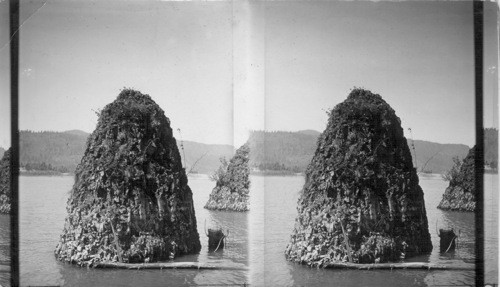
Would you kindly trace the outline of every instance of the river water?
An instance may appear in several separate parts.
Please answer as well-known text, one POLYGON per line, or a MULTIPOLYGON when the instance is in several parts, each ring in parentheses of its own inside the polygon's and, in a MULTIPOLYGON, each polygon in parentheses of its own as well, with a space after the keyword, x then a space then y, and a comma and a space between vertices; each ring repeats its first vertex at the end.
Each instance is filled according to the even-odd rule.
MULTIPOLYGON (((252 180, 250 227, 250 263, 252 267, 250 271, 250 283, 254 285, 279 286, 401 286, 474 285, 475 271, 443 271, 397 270, 392 271, 380 270, 374 271, 313 269, 285 261, 284 251, 294 225, 294 220, 297 215, 296 206, 299 192, 304 183, 304 176, 277 177, 254 176, 252 180)), ((474 267, 473 263, 475 256, 475 233, 474 214, 470 213, 443 211, 436 208, 448 184, 438 175, 420 177, 420 184, 424 192, 430 232, 434 249, 430 255, 417 257, 406 261, 421 261, 456 266, 474 267), (460 231, 459 246, 453 254, 439 254, 439 238, 436 232, 436 222, 439 228, 453 228, 460 231)), ((486 282, 498 282, 498 175, 485 175, 485 209, 486 249, 486 282)))
MULTIPOLYGON (((233 270, 133 270, 110 270, 79 268, 62 263, 56 260, 53 253, 63 227, 66 214, 66 202, 73 183, 73 177, 69 176, 53 177, 38 176, 34 177, 21 176, 19 192, 20 200, 20 269, 21 285, 54 285, 77 286, 170 286, 224 284, 242 284, 248 281, 247 271, 233 270)), ((175 261, 195 261, 204 263, 230 265, 243 265, 248 266, 248 236, 247 219, 248 213, 210 211, 203 208, 214 185, 206 176, 195 176, 189 178, 189 185, 192 190, 198 229, 202 246, 200 253, 196 255, 184 256, 175 261), (205 219, 207 228, 219 226, 231 230, 224 250, 208 253, 208 239, 204 232, 205 219)))
MULTIPOLYGON (((189 185, 192 190, 202 248, 200 254, 181 257, 178 261, 195 261, 207 263, 240 264, 251 267, 249 271, 197 270, 106 270, 79 268, 61 263, 55 260, 53 253, 64 223, 66 202, 74 177, 34 177, 20 176, 20 272, 22 285, 115 286, 138 286, 221 285, 241 284, 248 282, 255 286, 321 286, 326 285, 347 286, 396 286, 469 285, 474 283, 475 271, 422 271, 418 270, 370 271, 312 269, 285 261, 284 251, 294 224, 298 194, 304 182, 304 176, 251 176, 250 212, 242 213, 209 211, 203 208, 214 184, 205 176, 189 176, 189 185), (222 252, 208 253, 208 241, 204 233, 205 219, 208 227, 218 226, 231 230, 226 247, 222 252)), ((473 266, 475 237, 474 232, 474 215, 470 213, 446 212, 436 208, 447 185, 437 174, 420 178, 420 184, 424 191, 429 224, 434 250, 430 255, 414 258, 408 261, 422 261, 457 266, 473 266), (436 221, 439 228, 453 228, 460 231, 459 245, 455 253, 439 255, 439 239, 436 233, 436 221)), ((498 175, 485 175, 486 282, 498 282, 497 270, 498 240, 498 175)))

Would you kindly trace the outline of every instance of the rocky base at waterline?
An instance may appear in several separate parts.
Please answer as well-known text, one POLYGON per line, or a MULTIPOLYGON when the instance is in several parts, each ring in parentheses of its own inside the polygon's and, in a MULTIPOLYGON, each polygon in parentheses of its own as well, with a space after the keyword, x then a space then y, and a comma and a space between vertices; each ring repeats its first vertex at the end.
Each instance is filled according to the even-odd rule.
POLYGON ((206 209, 212 210, 231 211, 236 211, 243 212, 249 210, 248 196, 243 196, 239 194, 230 191, 230 189, 226 187, 222 187, 215 190, 215 194, 211 195, 208 201, 205 206, 206 209))
POLYGON ((439 209, 447 210, 472 212, 476 210, 475 187, 475 147, 470 149, 468 154, 461 164, 458 173, 454 174, 450 180, 450 183, 444 194, 442 199, 438 206, 439 209))
POLYGON ((228 163, 223 159, 221 159, 222 163, 218 170, 213 174, 212 179, 217 182, 215 187, 210 195, 209 199, 205 206, 206 209, 214 210, 235 211, 249 211, 249 190, 250 184, 249 177, 250 171, 248 163, 249 161, 249 148, 247 144, 245 144, 238 149, 235 154, 228 163))
POLYGON ((432 246, 428 226, 423 193, 400 122, 394 111, 380 96, 361 89, 354 89, 344 102, 338 105, 330 112, 327 127, 318 140, 316 152, 306 171, 306 179, 298 201, 298 214, 290 241, 285 251, 285 255, 288 260, 312 266, 326 266, 335 262, 366 263, 378 263, 399 261, 405 258, 431 252, 432 246))
POLYGON ((10 169, 11 161, 11 149, 9 148, 4 154, 0 162, 0 213, 10 213, 11 205, 10 201, 11 199, 11 191, 10 193, 11 185, 11 180, 10 182, 11 174, 11 167, 10 169))
POLYGON ((79 265, 92 266, 101 262, 142 263, 164 261, 184 254, 197 253, 201 248, 197 227, 192 195, 172 131, 169 120, 161 109, 149 96, 133 90, 124 89, 114 102, 106 106, 100 114, 96 129, 88 139, 84 155, 76 170, 75 181, 67 205, 68 214, 60 240, 55 251, 56 258, 62 261, 79 265))

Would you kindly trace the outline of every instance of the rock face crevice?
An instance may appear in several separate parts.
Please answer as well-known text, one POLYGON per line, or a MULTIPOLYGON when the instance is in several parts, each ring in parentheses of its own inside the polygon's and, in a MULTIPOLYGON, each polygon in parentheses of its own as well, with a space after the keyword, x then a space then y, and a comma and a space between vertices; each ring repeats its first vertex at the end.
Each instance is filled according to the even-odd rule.
POLYGON ((198 252, 201 248, 197 227, 192 195, 170 124, 162 109, 149 96, 133 90, 125 89, 119 95, 115 101, 105 107, 100 114, 96 129, 88 138, 84 155, 76 170, 75 181, 67 205, 67 215, 64 228, 55 252, 56 256, 59 260, 80 265, 90 265, 97 262, 113 261, 124 262, 151 262, 172 259, 180 255, 198 252))
POLYGON ((250 183, 249 176, 250 172, 249 165, 249 148, 247 143, 238 149, 235 154, 228 163, 224 160, 221 160, 222 164, 212 177, 216 184, 210 195, 209 199, 205 206, 205 208, 212 210, 239 211, 249 211, 249 193, 250 183))
POLYGON ((4 213, 6 214, 10 213, 11 205, 11 148, 9 148, 4 154, 0 162, 0 213, 4 213))
POLYGON ((444 194, 442 199, 438 206, 438 208, 445 210, 464 211, 472 212, 476 209, 475 186, 475 145, 469 152, 463 161, 460 167, 459 172, 450 179, 450 183, 444 194))
POLYGON ((285 251, 286 259, 304 264, 321 266, 336 261, 347 261, 357 263, 368 263, 397 261, 411 256, 430 252, 432 248, 427 219, 423 193, 399 119, 392 108, 378 95, 362 89, 354 89, 346 100, 338 105, 330 112, 327 127, 318 139, 316 152, 306 172, 306 180, 298 201, 298 214, 290 241, 285 251))

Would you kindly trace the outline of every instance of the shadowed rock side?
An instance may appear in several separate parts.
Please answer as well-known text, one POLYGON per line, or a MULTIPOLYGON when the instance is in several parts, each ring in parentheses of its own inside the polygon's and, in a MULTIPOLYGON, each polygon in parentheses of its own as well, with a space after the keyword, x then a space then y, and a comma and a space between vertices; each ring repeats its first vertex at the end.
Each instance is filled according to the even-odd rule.
POLYGON ((211 210, 242 211, 249 211, 248 202, 249 198, 248 194, 250 185, 249 176, 250 171, 249 166, 249 148, 247 144, 245 144, 238 149, 235 154, 228 163, 222 158, 222 164, 212 177, 212 179, 216 181, 216 185, 211 194, 208 201, 204 207, 211 210))
POLYGON ((416 171, 413 167, 411 155, 400 122, 394 111, 380 96, 361 89, 354 89, 344 102, 338 105, 330 112, 327 127, 318 139, 316 152, 306 172, 306 180, 298 201, 298 215, 290 241, 285 251, 286 259, 304 264, 318 266, 325 266, 332 262, 347 261, 357 263, 373 263, 395 261, 418 254, 429 253, 432 249, 424 201, 423 192, 419 185, 416 171))
POLYGON ((11 182, 10 180, 11 176, 10 172, 11 156, 11 149, 9 148, 4 154, 0 162, 0 213, 10 213, 10 209, 11 205, 10 203, 11 197, 10 186, 11 182))
POLYGON ((470 149, 468 154, 461 164, 459 172, 451 178, 449 186, 446 190, 441 201, 437 207, 444 210, 469 211, 475 211, 476 206, 475 191, 475 147, 470 149))
POLYGON ((148 96, 136 91, 126 89, 121 92, 117 99, 102 110, 96 129, 88 139, 84 155, 76 170, 75 181, 67 205, 68 214, 63 231, 54 254, 59 260, 79 265, 90 265, 102 262, 126 262, 133 263, 163 261, 185 254, 198 252, 201 248, 197 228, 192 196, 170 124, 162 109, 148 96))

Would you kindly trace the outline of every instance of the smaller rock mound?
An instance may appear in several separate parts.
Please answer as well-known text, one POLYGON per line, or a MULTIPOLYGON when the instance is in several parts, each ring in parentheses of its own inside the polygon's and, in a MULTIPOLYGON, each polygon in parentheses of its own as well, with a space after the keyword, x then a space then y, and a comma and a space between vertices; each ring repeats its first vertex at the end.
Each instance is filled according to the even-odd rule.
POLYGON ((222 164, 212 177, 212 180, 216 181, 216 185, 211 194, 208 201, 205 206, 206 209, 214 210, 237 211, 248 211, 249 185, 250 187, 249 175, 250 171, 249 166, 249 148, 247 144, 245 144, 238 149, 233 157, 228 164, 225 159, 221 159, 222 164))
POLYGON ((463 161, 460 167, 459 172, 450 179, 450 184, 443 195, 443 197, 438 207, 439 208, 444 210, 465 211, 471 212, 475 211, 476 206, 475 191, 475 146, 474 146, 463 161))
POLYGON ((10 201, 11 197, 10 186, 11 182, 10 180, 11 174, 10 176, 11 152, 10 147, 4 154, 2 159, 0 161, 0 213, 10 213, 10 208, 11 206, 10 201))

